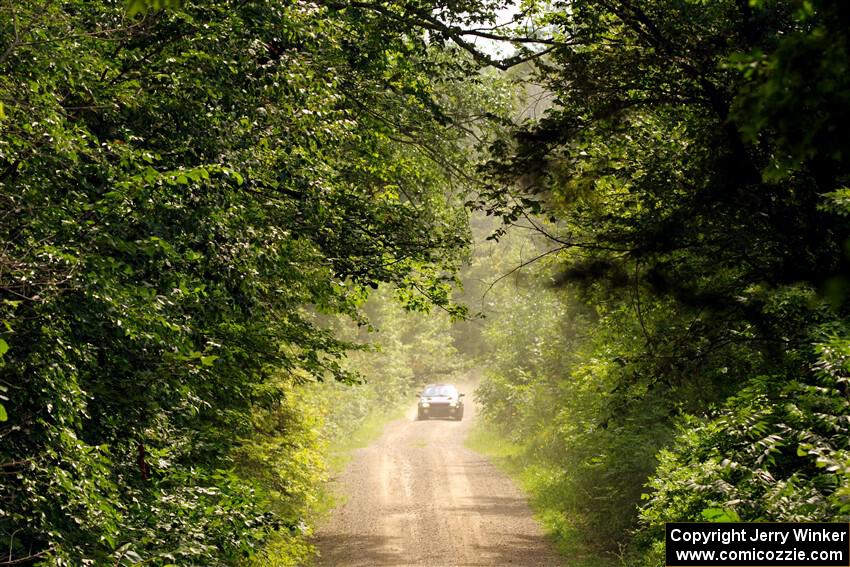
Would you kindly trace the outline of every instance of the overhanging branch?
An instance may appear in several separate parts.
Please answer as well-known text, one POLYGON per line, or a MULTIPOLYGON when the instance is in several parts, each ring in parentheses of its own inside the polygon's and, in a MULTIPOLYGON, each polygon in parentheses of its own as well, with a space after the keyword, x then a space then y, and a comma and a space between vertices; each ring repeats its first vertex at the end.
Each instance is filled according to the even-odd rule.
POLYGON ((449 39, 472 56, 477 62, 504 70, 541 57, 558 48, 572 45, 572 43, 544 37, 533 37, 518 35, 508 35, 493 33, 482 28, 468 29, 445 23, 429 12, 418 10, 407 13, 394 10, 380 2, 357 1, 344 3, 319 0, 321 4, 333 10, 358 9, 377 13, 387 18, 433 32, 449 39), (503 59, 496 59, 481 50, 468 38, 479 38, 519 45, 538 45, 547 47, 541 50, 523 53, 503 59))

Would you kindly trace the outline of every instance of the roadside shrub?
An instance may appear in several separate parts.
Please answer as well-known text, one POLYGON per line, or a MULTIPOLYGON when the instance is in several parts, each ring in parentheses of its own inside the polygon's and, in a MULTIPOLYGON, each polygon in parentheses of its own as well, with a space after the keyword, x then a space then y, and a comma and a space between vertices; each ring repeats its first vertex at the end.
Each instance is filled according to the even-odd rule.
POLYGON ((730 398, 714 416, 702 418, 687 415, 680 422, 676 439, 671 448, 660 451, 658 468, 649 482, 648 502, 640 514, 641 525, 637 541, 645 551, 644 565, 657 565, 663 556, 664 523, 675 521, 846 521, 850 516, 850 402, 848 395, 850 372, 850 340, 833 334, 815 346, 816 362, 811 372, 794 379, 778 376, 762 376, 751 379, 746 387, 730 398))

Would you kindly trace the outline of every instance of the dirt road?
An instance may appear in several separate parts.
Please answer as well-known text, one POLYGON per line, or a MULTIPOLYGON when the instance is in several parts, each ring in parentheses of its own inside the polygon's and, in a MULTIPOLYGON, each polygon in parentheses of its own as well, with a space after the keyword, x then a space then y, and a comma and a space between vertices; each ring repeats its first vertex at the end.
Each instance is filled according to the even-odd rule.
POLYGON ((334 484, 344 501, 318 531, 314 541, 321 554, 318 565, 326 567, 489 566, 555 567, 562 564, 533 519, 525 500, 514 484, 483 457, 464 447, 464 440, 475 418, 474 404, 469 394, 466 399, 466 414, 462 422, 444 420, 414 421, 415 407, 405 419, 389 423, 379 440, 367 448, 358 450, 348 467, 334 484))

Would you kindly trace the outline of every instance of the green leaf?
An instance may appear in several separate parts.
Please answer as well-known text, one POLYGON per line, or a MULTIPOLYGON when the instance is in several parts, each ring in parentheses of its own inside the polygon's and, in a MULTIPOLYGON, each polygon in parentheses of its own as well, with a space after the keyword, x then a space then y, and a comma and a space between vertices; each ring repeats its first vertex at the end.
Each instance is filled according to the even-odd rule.
POLYGON ((740 518, 736 512, 732 509, 710 508, 702 510, 701 515, 710 522, 740 522, 740 518))
POLYGON ((132 565, 140 563, 143 561, 142 557, 136 552, 132 550, 127 550, 124 554, 121 560, 120 565, 132 565))
POLYGON ((127 3, 127 13, 130 18, 153 11, 164 9, 178 9, 181 5, 180 0, 129 0, 127 3))

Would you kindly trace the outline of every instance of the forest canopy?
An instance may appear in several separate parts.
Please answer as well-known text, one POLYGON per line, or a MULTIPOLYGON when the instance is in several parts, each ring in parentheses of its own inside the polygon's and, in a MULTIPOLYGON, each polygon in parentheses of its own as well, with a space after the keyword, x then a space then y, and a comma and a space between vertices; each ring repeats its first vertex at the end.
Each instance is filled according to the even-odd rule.
MULTIPOLYGON (((538 282, 547 281, 572 323, 545 318, 532 354, 516 336, 530 331, 514 316, 502 333, 493 327, 495 344, 505 353, 481 391, 495 424, 522 415, 510 434, 526 448, 531 462, 552 474, 541 489, 560 506, 556 527, 593 548, 620 554, 629 543, 628 564, 658 565, 662 562, 664 521, 824 521, 846 519, 849 509, 847 286, 850 237, 846 193, 850 178, 848 6, 839 2, 726 1, 721 2, 616 1, 557 2, 545 17, 558 42, 539 65, 536 76, 555 100, 544 116, 499 141, 485 169, 492 183, 477 206, 541 237, 538 282), (547 213, 549 223, 529 216, 529 211, 547 213)), ((539 283, 513 302, 515 311, 555 309, 539 283)))
MULTIPOLYGON (((491 426, 516 445, 552 511, 548 526, 583 554, 620 555, 627 564, 658 565, 663 549, 663 522, 678 520, 840 520, 850 514, 850 336, 847 295, 850 285, 850 5, 830 0, 579 0, 544 2, 376 0, 299 2, 215 0, 13 0, 0 7, 0 536, 0 565, 153 564, 239 564, 301 532, 313 486, 321 482, 316 400, 299 388, 324 380, 356 385, 363 378, 345 356, 365 353, 359 333, 342 330, 337 316, 368 329, 374 320, 408 330, 416 325, 365 303, 371 294, 415 312, 438 311, 455 320, 474 315, 456 296, 462 281, 515 281, 515 287, 469 285, 462 298, 491 306, 476 340, 425 326, 414 333, 429 361, 488 352, 478 399, 491 426), (506 251, 492 256, 471 253, 472 234, 484 231, 506 251), (534 96, 547 100, 541 112, 524 111, 534 96)), ((396 340, 390 391, 399 396, 429 372, 396 340)))
MULTIPOLYGON (((0 562, 61 564, 134 562, 211 564, 247 558, 271 531, 295 529, 301 518, 271 514, 256 483, 234 469, 236 456, 256 429, 256 413, 285 404, 291 384, 326 379, 355 382, 361 379, 340 364, 349 344, 320 322, 321 315, 342 314, 367 324, 359 308, 373 287, 392 283, 405 306, 418 311, 436 306, 462 317, 463 308, 449 300, 449 287, 468 238, 461 192, 451 187, 447 165, 463 171, 462 134, 448 124, 478 110, 463 100, 453 108, 436 102, 453 96, 456 80, 445 71, 447 55, 429 46, 416 30, 367 13, 301 3, 253 2, 135 3, 44 0, 4 4, 0 21, 0 201, 2 205, 0 265, 2 384, 0 528, 5 543, 0 562)), ((291 431, 290 443, 307 442, 282 413, 278 427, 291 431)))

